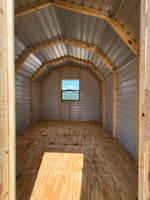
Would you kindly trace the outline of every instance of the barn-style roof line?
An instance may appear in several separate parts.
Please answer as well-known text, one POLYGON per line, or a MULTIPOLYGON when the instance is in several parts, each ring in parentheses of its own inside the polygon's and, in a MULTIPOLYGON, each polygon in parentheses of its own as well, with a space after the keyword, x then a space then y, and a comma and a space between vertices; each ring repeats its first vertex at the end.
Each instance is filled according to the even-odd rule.
POLYGON ((92 16, 97 17, 103 19, 105 19, 109 24, 116 32, 127 45, 134 53, 136 56, 138 53, 139 48, 138 45, 136 43, 125 30, 112 15, 110 12, 106 11, 99 10, 94 8, 89 8, 78 4, 65 1, 61 0, 55 0, 51 2, 48 1, 50 0, 43 0, 38 2, 30 4, 30 6, 25 6, 21 8, 16 9, 15 12, 15 17, 18 17, 35 11, 52 5, 56 7, 62 8, 76 12, 92 16))
POLYGON ((66 38, 64 39, 59 39, 57 38, 49 42, 46 42, 48 41, 39 44, 38 43, 36 47, 31 47, 26 50, 20 57, 20 58, 17 63, 15 70, 16 74, 19 69, 20 69, 23 64, 28 58, 30 55, 31 54, 47 48, 50 47, 57 45, 62 43, 77 47, 85 49, 93 52, 97 54, 100 59, 101 59, 111 72, 113 72, 113 68, 115 68, 115 66, 111 60, 107 57, 102 50, 97 48, 95 45, 85 42, 73 39, 66 38))
POLYGON ((33 82, 42 71, 45 67, 49 66, 62 61, 68 60, 79 63, 90 66, 94 72, 96 72, 99 78, 103 81, 104 79, 103 75, 102 75, 95 65, 92 63, 91 62, 76 58, 70 56, 67 56, 63 57, 47 62, 42 65, 36 72, 33 76, 32 79, 33 82))

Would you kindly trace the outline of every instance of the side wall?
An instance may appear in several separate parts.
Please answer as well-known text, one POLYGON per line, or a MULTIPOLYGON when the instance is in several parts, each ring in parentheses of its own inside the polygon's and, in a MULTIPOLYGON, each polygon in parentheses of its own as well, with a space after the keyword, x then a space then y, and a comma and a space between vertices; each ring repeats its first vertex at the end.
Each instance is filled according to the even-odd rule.
POLYGON ((59 92, 60 84, 60 80, 59 82, 60 77, 60 73, 58 72, 54 73, 53 74, 48 80, 44 86, 43 91, 43 119, 59 119, 60 117, 60 90, 59 92))
POLYGON ((113 74, 112 74, 107 78, 106 79, 106 127, 112 134, 113 119, 113 74))
POLYGON ((96 81, 91 77, 89 73, 85 71, 81 71, 78 69, 67 69, 60 72, 60 71, 53 73, 44 86, 43 91, 43 118, 46 119, 65 119, 80 120, 78 119, 85 120, 99 120, 99 115, 98 110, 99 112, 98 89, 98 85, 96 81), (63 79, 75 78, 79 78, 80 80, 80 102, 60 102, 61 77, 63 79))
POLYGON ((128 151, 134 156, 135 152, 135 131, 136 111, 136 59, 133 59, 132 61, 122 68, 117 72, 117 99, 117 138, 128 151))
POLYGON ((16 132, 18 132, 30 126, 31 125, 30 118, 30 78, 26 78, 22 76, 16 75, 15 79, 16 101, 16 132))
POLYGON ((103 124, 103 83, 101 83, 100 92, 100 120, 103 124))
POLYGON ((33 123, 39 122, 41 119, 41 84, 37 82, 34 81, 33 86, 33 123))

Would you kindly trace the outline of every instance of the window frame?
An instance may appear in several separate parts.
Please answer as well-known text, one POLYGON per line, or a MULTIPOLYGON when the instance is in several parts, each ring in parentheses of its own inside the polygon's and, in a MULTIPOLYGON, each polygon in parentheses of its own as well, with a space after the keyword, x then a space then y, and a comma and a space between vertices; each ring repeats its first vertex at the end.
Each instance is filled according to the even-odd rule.
POLYGON ((80 78, 63 78, 59 81, 61 82, 60 87, 60 101, 63 102, 80 102, 80 78), (62 100, 62 81, 65 80, 79 80, 79 100, 62 100))

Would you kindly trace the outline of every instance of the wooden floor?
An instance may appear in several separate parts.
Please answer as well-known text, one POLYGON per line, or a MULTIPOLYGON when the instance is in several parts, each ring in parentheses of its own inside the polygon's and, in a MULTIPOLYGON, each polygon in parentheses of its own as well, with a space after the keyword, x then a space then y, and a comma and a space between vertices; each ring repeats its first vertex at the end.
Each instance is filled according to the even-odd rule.
POLYGON ((138 182, 137 177, 137 169, 135 166, 133 157, 121 146, 117 140, 112 138, 109 132, 103 128, 99 122, 77 122, 65 121, 57 122, 43 121, 17 134, 17 200, 26 200, 30 199, 33 188, 42 159, 45 152, 57 153, 55 158, 55 162, 48 163, 50 170, 49 170, 55 177, 55 179, 51 179, 46 183, 44 185, 52 189, 50 189, 47 196, 42 196, 41 187, 38 191, 34 191, 34 195, 39 192, 39 196, 31 199, 42 200, 118 200, 136 200, 137 196, 137 186, 138 182), (59 160, 60 153, 66 153, 63 155, 69 155, 65 161, 71 169, 76 169, 76 167, 82 169, 81 173, 72 174, 68 173, 68 180, 60 182, 62 175, 60 172, 61 163, 62 163, 62 171, 64 172, 69 169, 64 167, 64 163, 59 160), (77 161, 74 160, 79 159, 75 155, 81 155, 80 160, 83 160, 83 165, 77 161), (78 184, 75 184, 74 178, 78 178, 78 184), (60 175, 58 176, 58 169, 60 175))

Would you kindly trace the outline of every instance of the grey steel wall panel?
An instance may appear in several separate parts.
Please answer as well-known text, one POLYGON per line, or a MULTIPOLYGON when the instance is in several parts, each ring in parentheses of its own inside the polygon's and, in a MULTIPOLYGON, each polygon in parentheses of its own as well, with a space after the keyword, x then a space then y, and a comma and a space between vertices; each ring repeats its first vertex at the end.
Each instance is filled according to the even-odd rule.
POLYGON ((18 75, 16 75, 15 80, 15 88, 16 92, 15 97, 16 95, 16 131, 18 132, 30 126, 30 79, 28 78, 23 77, 18 75))
MULTIPOLYGON (((96 81, 92 78, 88 72, 82 71, 81 72, 81 77, 80 82, 81 86, 80 97, 80 106, 79 106, 79 102, 71 102, 71 107, 69 106, 69 102, 61 102, 61 119, 69 119, 71 113, 71 119, 79 119, 79 113, 81 111, 81 119, 84 120, 98 120, 99 115, 98 114, 98 85, 96 81), (79 112, 80 107, 81 109, 79 112)), ((43 115, 44 119, 60 119, 60 72, 55 72, 49 79, 46 83, 43 90, 44 104, 43 115)), ((71 69, 71 78, 79 78, 79 69, 71 69)), ((69 69, 65 69, 67 70, 62 70, 62 78, 70 79, 70 73, 69 69)))
POLYGON ((106 128, 112 133, 113 117, 113 76, 111 72, 111 76, 108 76, 110 77, 106 79, 106 128))
POLYGON ((70 75, 70 70, 68 69, 64 69, 66 70, 62 70, 62 79, 67 79, 71 78, 70 75))
POLYGON ((103 122, 103 83, 101 83, 100 92, 100 121, 103 122))
POLYGON ((81 109, 81 120, 98 120, 99 116, 98 115, 98 85, 94 79, 89 75, 89 73, 81 71, 81 89, 80 93, 81 109))
POLYGON ((60 89, 59 91, 60 85, 59 79, 60 77, 60 73, 58 72, 54 73, 53 73, 51 77, 48 80, 44 86, 43 91, 43 118, 46 119, 59 119, 60 115, 60 89))
POLYGON ((117 137, 118 139, 129 152, 134 156, 135 150, 135 124, 136 118, 135 120, 136 112, 136 59, 133 59, 132 61, 119 70, 117 72, 118 76, 117 81, 117 137))
POLYGON ((33 120, 34 120, 33 122, 35 123, 40 121, 41 119, 41 84, 38 84, 40 83, 34 81, 33 86, 33 120))
POLYGON ((69 119, 69 102, 61 102, 61 119, 69 119))
POLYGON ((79 104, 81 103, 77 102, 73 102, 72 104, 71 102, 71 119, 74 120, 79 120, 79 112, 80 114, 79 108, 80 110, 79 104))
POLYGON ((80 69, 79 71, 79 69, 71 69, 71 78, 79 78, 80 69))

